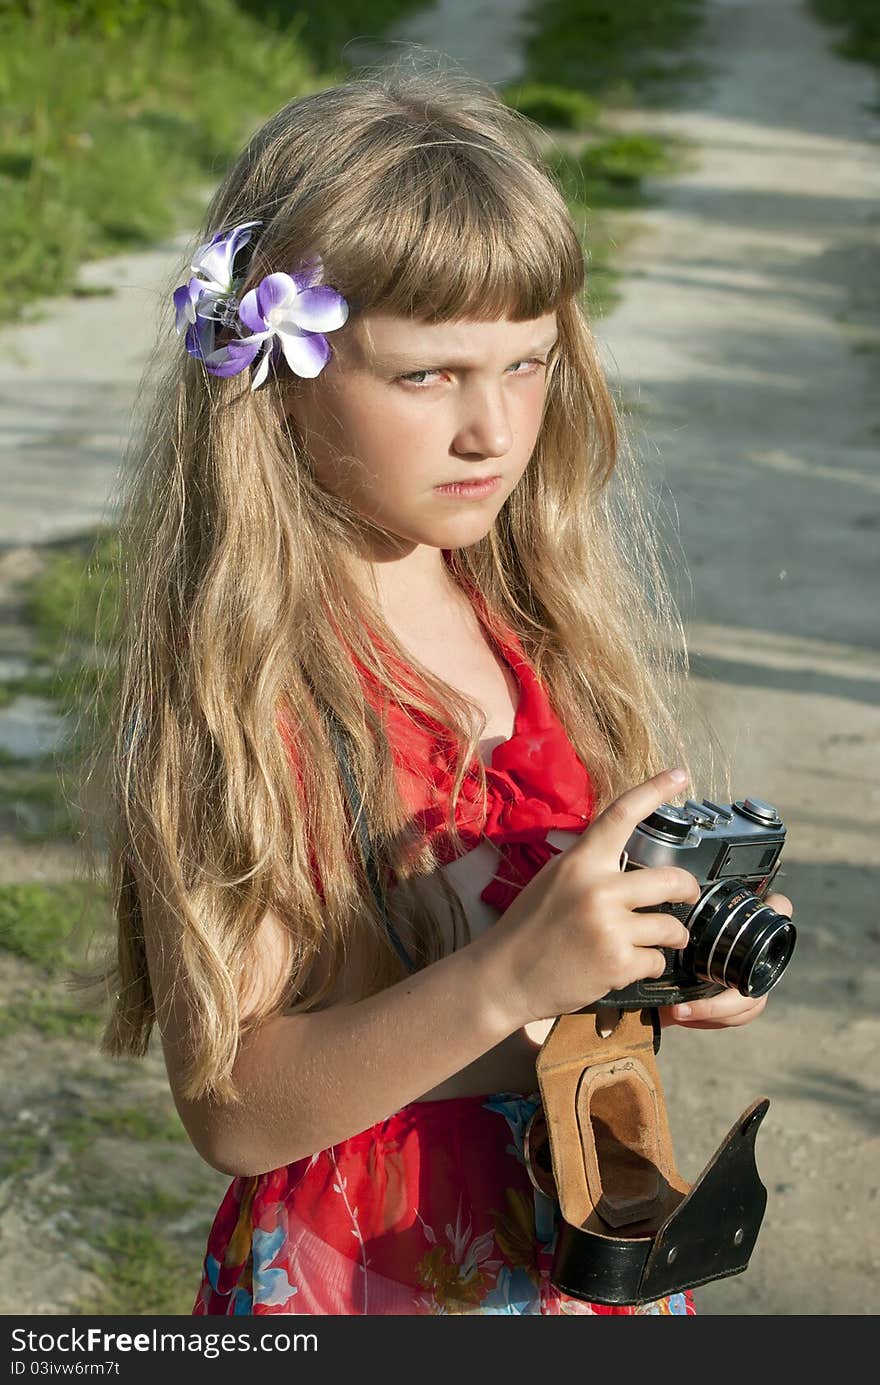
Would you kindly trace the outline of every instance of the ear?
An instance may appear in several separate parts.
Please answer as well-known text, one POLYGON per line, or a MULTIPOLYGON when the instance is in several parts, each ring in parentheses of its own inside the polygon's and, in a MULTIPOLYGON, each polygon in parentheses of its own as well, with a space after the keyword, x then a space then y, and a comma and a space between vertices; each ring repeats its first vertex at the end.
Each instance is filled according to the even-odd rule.
POLYGON ((305 425, 305 400, 302 379, 285 380, 279 406, 283 421, 290 427, 302 431, 305 425))

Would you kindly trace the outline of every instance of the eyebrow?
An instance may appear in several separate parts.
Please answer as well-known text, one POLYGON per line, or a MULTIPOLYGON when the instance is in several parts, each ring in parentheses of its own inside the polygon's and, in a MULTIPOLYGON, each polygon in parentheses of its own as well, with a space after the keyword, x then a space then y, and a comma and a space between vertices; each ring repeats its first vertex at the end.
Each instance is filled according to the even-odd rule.
MULTIPOLYGON (((432 358, 439 361, 442 353, 436 349, 427 349, 421 353, 415 350, 406 353, 380 352, 373 358, 384 366, 393 368, 425 362, 432 358)), ((541 351, 549 351, 558 340, 558 332, 553 338, 539 342, 529 347, 514 360, 524 359, 541 351)), ((455 359, 443 357, 443 365, 461 369, 474 368, 474 362, 461 358, 455 359)))

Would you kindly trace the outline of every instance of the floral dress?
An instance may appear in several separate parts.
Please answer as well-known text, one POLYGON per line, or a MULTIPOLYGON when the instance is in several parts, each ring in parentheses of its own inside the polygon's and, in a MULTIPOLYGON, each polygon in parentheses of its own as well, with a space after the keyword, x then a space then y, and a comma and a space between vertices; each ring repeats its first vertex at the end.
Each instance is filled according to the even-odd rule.
MULTIPOLYGON (((689 1292, 633 1308, 595 1305, 562 1293, 549 1282, 559 1215, 558 1203, 534 1187, 524 1164, 523 1133, 541 1098, 537 1090, 527 1095, 509 1092, 414 1102, 362 1133, 282 1168, 233 1180, 214 1219, 193 1311, 194 1315, 385 1315, 508 1314, 579 1315, 694 1314, 689 1292)), ((514 632, 490 631, 520 684, 520 695, 512 737, 495 748, 486 769, 488 803, 481 800, 476 769, 464 782, 455 821, 468 850, 487 836, 501 851, 498 872, 480 897, 502 912, 557 849, 545 839, 551 829, 582 832, 592 819, 595 804, 589 775, 576 754, 514 632)), ((402 794, 443 861, 457 854, 443 827, 456 762, 436 723, 390 709, 389 734, 402 794)), ((477 612, 487 616, 481 599, 472 592, 477 612)))
POLYGON ((523 1132, 540 1098, 511 1093, 415 1102, 365 1132, 310 1157, 268 1173, 233 1179, 212 1226, 194 1315, 407 1315, 508 1314, 576 1315, 693 1314, 691 1294, 680 1293, 640 1307, 604 1307, 560 1293, 549 1281, 559 1205, 531 1184, 523 1157, 523 1132))

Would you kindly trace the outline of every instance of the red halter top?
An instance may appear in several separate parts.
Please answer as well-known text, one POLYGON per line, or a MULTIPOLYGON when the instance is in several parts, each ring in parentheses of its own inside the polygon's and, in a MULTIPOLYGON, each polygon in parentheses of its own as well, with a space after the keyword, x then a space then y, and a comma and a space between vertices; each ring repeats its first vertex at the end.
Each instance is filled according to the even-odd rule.
MULTIPOLYGON (((486 608, 482 596, 473 588, 469 594, 487 633, 516 676, 520 691, 512 736, 494 748, 486 767, 486 801, 481 800, 478 763, 473 761, 464 779, 456 808, 455 822, 467 852, 475 848, 485 836, 499 848, 501 855, 496 876, 480 894, 483 901, 503 912, 543 865, 561 849, 545 840, 550 829, 582 833, 594 817, 595 800, 590 776, 573 747, 515 633, 506 627, 496 635, 488 628, 486 608)), ((429 838, 442 865, 461 855, 445 826, 456 767, 455 747, 439 721, 386 700, 378 682, 357 660, 367 696, 377 709, 384 709, 399 789, 421 834, 429 838)))

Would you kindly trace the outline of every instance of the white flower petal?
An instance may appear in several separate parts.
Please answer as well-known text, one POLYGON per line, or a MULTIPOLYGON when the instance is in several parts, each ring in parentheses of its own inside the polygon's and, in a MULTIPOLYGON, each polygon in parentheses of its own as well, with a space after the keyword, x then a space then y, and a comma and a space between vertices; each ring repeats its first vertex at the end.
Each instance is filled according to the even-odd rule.
POLYGON ((271 353, 271 348, 264 350, 260 363, 254 375, 251 386, 251 392, 264 383, 268 375, 271 353))
POLYGON ((330 356, 330 349, 324 337, 319 334, 301 333, 296 328, 292 331, 279 328, 278 335, 287 364, 293 372, 303 378, 314 378, 322 371, 330 356))

